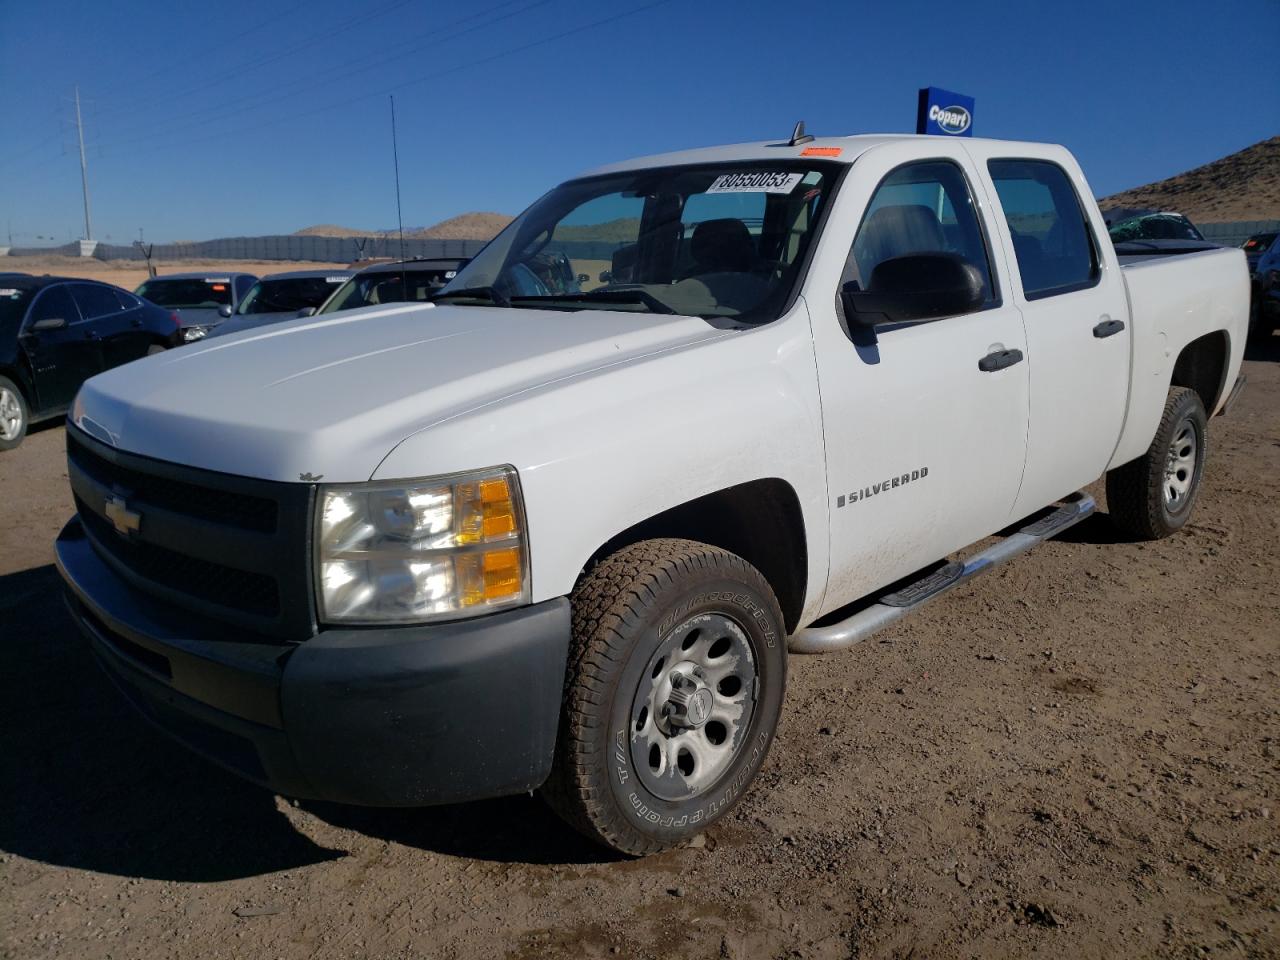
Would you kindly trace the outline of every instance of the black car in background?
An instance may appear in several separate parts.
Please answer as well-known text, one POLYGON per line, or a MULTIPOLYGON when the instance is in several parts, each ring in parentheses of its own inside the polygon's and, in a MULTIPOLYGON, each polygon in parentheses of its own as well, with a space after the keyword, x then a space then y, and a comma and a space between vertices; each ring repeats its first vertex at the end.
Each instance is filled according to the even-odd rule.
POLYGON ((175 313, 181 331, 180 336, 181 342, 189 342, 203 338, 230 313, 234 312, 258 278, 253 274, 213 272, 206 273, 188 272, 152 277, 135 289, 135 294, 175 313), (229 308, 226 314, 220 312, 223 307, 229 308))
POLYGON ((258 280, 248 291, 233 314, 229 307, 220 307, 220 313, 227 319, 210 332, 208 336, 220 336, 316 313, 333 292, 355 274, 353 270, 313 270, 289 272, 269 275, 258 280))
POLYGON ((426 302, 433 298, 470 259, 441 258, 386 262, 363 268, 338 289, 320 309, 318 313, 325 314, 374 305, 404 302, 426 302))
POLYGON ((1109 235, 1119 255, 1138 255, 1150 253, 1163 255, 1187 253, 1218 248, 1220 245, 1206 239, 1192 222, 1182 214, 1169 211, 1150 211, 1113 219, 1111 214, 1106 214, 1109 235))
POLYGON ((0 274, 0 451, 16 447, 24 437, 29 424, 58 416, 66 412, 82 382, 94 374, 177 344, 177 329, 172 314, 122 289, 101 282, 60 277, 0 274))
POLYGON ((1254 235, 1250 237, 1242 244, 1242 248, 1245 252, 1249 272, 1252 277, 1257 271, 1259 260, 1270 248, 1280 233, 1269 232, 1254 235))

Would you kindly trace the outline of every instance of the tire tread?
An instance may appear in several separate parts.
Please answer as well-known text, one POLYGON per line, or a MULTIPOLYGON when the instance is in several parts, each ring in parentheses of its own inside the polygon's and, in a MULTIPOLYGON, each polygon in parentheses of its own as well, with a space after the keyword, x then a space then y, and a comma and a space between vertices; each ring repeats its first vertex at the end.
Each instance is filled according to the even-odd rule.
MULTIPOLYGON (((1177 422, 1185 416, 1190 405, 1200 406, 1199 395, 1189 388, 1173 387, 1169 391, 1164 410, 1151 444, 1144 455, 1106 473, 1107 510, 1112 520, 1121 530, 1140 540, 1157 540, 1176 532, 1182 524, 1171 527, 1165 515, 1162 489, 1166 451, 1171 439, 1169 435, 1177 422)), ((1208 459, 1207 430, 1202 433, 1203 446, 1202 463, 1208 459)), ((1192 492, 1193 502, 1187 507, 1188 513, 1193 507, 1197 489, 1192 492)))
POLYGON ((755 568, 728 551, 699 542, 670 538, 642 541, 623 548, 599 562, 581 581, 573 595, 572 629, 566 675, 565 696, 552 774, 541 790, 545 800, 570 825, 589 838, 626 853, 642 857, 668 848, 672 845, 644 835, 627 823, 613 806, 609 784, 599 772, 597 738, 591 735, 603 722, 601 708, 610 701, 610 680, 629 654, 628 627, 635 629, 645 618, 648 609, 659 602, 664 589, 675 589, 681 581, 700 571, 723 571, 746 580, 772 602, 776 624, 783 623, 771 588, 755 568))

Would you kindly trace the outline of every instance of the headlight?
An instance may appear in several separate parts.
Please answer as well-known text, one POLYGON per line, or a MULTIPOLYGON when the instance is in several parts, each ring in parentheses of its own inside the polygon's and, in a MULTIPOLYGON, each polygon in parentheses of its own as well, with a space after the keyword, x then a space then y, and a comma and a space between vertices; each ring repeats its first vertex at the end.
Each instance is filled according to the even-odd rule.
POLYGON ((182 329, 182 337, 185 342, 191 342, 206 337, 209 331, 209 326, 189 326, 182 329))
POLYGON ((315 569, 321 621, 332 623, 406 623, 471 616, 528 602, 528 579, 524 521, 516 472, 507 467, 421 480, 320 487, 315 524, 315 569))

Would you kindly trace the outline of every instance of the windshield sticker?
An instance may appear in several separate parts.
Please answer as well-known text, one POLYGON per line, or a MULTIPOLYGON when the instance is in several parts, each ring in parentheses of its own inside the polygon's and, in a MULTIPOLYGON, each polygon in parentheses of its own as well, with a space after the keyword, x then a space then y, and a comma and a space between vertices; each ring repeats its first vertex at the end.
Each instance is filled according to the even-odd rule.
POLYGON ((226 278, 206 278, 204 282, 211 284, 225 284, 230 282, 230 277, 226 278))
POLYGON ((17 297, 22 292, 17 289, 11 288, 6 288, 4 289, 0 289, 0 297, 17 297))
POLYGON ((842 153, 842 147, 832 147, 814 146, 803 149, 801 153, 801 157, 839 157, 842 153))
POLYGON ((768 172, 746 172, 744 173, 724 174, 716 179, 706 190, 706 194, 731 193, 752 193, 759 192, 775 194, 789 194, 803 177, 804 173, 768 172))
POLYGON ((329 276, 325 278, 325 283, 342 283, 348 278, 344 276, 329 276))

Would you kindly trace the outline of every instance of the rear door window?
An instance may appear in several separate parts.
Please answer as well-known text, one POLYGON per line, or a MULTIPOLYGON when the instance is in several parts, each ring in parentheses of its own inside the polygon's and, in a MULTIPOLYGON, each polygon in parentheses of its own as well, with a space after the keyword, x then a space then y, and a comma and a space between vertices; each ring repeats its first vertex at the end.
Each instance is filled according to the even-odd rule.
POLYGON ((1050 161, 1010 159, 989 161, 988 168, 1008 222, 1026 299, 1035 300, 1093 286, 1100 276, 1098 247, 1075 190, 1063 169, 1050 161))
POLYGON ((121 310, 120 302, 109 288, 95 284, 83 283, 71 284, 72 292, 81 314, 86 319, 92 319, 119 314, 121 310))
POLYGON ((114 295, 119 303, 122 310, 133 310, 140 307, 141 303, 136 296, 118 288, 111 288, 111 291, 114 295))

